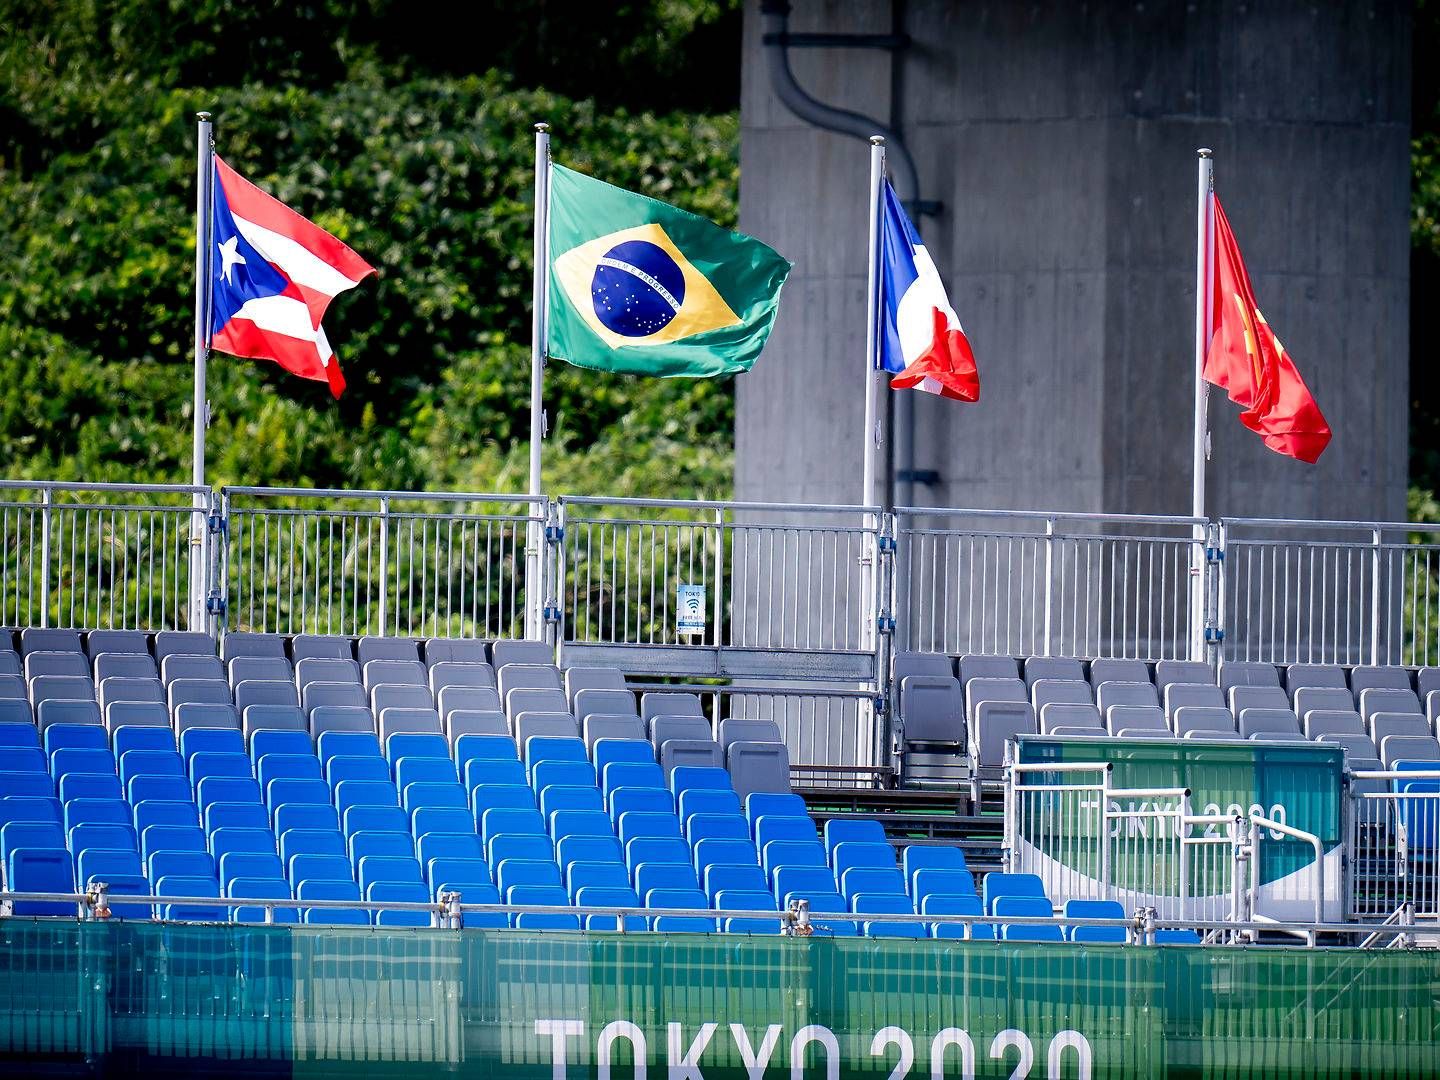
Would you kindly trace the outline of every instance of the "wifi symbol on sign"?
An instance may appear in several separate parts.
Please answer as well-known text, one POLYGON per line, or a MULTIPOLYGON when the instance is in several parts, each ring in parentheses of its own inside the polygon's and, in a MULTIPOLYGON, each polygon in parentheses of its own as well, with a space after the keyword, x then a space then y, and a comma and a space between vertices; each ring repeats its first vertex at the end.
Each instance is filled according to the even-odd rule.
POLYGON ((693 619, 697 619, 702 615, 703 605, 701 598, 696 593, 688 593, 684 599, 684 606, 686 616, 693 619))

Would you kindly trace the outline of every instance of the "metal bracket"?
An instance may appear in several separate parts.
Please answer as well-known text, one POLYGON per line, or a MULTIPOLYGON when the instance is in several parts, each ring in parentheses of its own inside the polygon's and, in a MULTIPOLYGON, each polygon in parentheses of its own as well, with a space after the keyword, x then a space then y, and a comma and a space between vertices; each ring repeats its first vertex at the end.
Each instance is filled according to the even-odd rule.
POLYGON ((1215 644, 1223 642, 1225 638, 1225 632, 1222 628, 1216 627, 1206 627, 1204 631, 1204 639, 1206 643, 1215 644))
POLYGON ((559 542, 564 540, 565 534, 565 530, 563 526, 557 525, 546 525, 544 532, 544 539, 548 542, 559 542))
POLYGON ((877 629, 880 634, 893 634, 896 628, 896 621, 889 613, 882 613, 877 616, 877 629))
POLYGON ((1222 548, 1214 547, 1207 547, 1205 550, 1205 558, 1208 563, 1216 564, 1223 563, 1226 554, 1222 548))
POLYGON ((548 623, 559 623, 561 618, 561 611, 557 602, 552 598, 546 601, 542 608, 542 616, 544 621, 548 623))
POLYGON ((227 601, 218 588, 211 590, 206 599, 206 609, 207 613, 223 617, 229 607, 227 601))
POLYGON ((222 535, 226 533, 228 526, 227 520, 224 515, 217 513, 212 513, 207 516, 207 529, 210 534, 215 535, 222 535))
POLYGON ((881 554, 893 554, 897 548, 896 537, 883 533, 878 536, 878 549, 881 554))

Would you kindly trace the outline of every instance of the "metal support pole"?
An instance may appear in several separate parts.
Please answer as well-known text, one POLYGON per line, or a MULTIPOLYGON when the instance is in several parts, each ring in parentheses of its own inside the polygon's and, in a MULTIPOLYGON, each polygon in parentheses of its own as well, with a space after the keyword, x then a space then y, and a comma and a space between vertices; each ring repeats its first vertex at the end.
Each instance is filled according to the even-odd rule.
POLYGON ((1369 664, 1376 666, 1381 664, 1381 650, 1380 645, 1382 620, 1381 580, 1383 535, 1381 530, 1377 528, 1372 531, 1371 568, 1371 601, 1370 624, 1371 643, 1369 664))
MULTIPOLYGON (((880 271, 882 194, 886 164, 885 138, 876 134, 870 138, 870 167, 868 209, 867 331, 864 362, 864 426, 862 432, 862 489, 859 505, 867 507, 877 504, 875 489, 878 451, 880 444, 879 417, 879 397, 881 381, 878 375, 880 348, 881 275, 880 271)), ((878 558, 875 515, 865 514, 862 565, 862 602, 859 644, 862 649, 874 649, 877 638, 878 598, 878 558)))
MULTIPOLYGON (((390 498, 383 496, 379 499, 380 507, 379 534, 379 584, 378 607, 378 634, 382 636, 386 635, 389 611, 388 590, 390 571, 390 498)), ((397 588, 397 603, 400 592, 397 588)))
MULTIPOLYGON (((1208 420, 1207 416, 1208 386, 1202 375, 1210 337, 1211 299, 1209 290, 1211 255, 1213 236, 1213 163, 1210 149, 1198 149, 1196 232, 1196 290, 1194 360, 1194 403, 1192 461, 1192 518, 1206 518, 1206 466, 1209 448, 1208 420)), ((1191 660, 1205 659, 1205 597, 1206 593, 1205 524, 1195 524, 1191 573, 1191 660)))
MULTIPOLYGON (((194 375, 192 410, 192 485, 205 487, 206 430, 210 421, 206 385, 206 366, 208 353, 211 213, 213 176, 213 147, 211 118, 208 112, 198 112, 197 118, 196 197, 196 235, 194 272, 195 304, 193 349, 194 375)), ((188 621, 190 630, 207 629, 206 598, 208 594, 207 568, 208 495, 197 493, 194 497, 195 512, 192 519, 188 621)))
POLYGON ((51 487, 46 486, 41 489, 42 506, 41 515, 41 549, 39 626, 43 628, 50 626, 50 614, 53 538, 53 492, 51 487))
MULTIPOLYGON (((545 416, 543 406, 543 376, 547 347, 548 285, 548 225, 550 164, 548 124, 535 124, 535 194, 533 256, 534 260, 532 328, 529 493, 533 499, 542 494, 542 443, 545 436, 545 416)), ((526 570, 526 639, 543 641, 544 631, 543 611, 544 589, 541 556, 543 524, 536 519, 536 504, 532 504, 527 525, 526 570)))

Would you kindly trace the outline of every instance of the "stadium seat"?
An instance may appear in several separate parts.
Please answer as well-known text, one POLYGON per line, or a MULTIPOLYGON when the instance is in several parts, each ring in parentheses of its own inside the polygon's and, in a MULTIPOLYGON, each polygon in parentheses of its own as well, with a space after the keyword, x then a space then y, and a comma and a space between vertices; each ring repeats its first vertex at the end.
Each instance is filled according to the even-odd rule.
POLYGON ((340 659, 353 661, 354 653, 351 641, 347 637, 336 635, 322 635, 298 634, 293 637, 290 644, 290 654, 297 667, 305 659, 340 659))
POLYGON ((660 691, 642 693, 640 714, 642 719, 648 725, 651 720, 659 716, 674 717, 685 716, 706 717, 705 709, 699 697, 693 693, 660 691))
MULTIPOLYGON (((153 883, 154 896, 209 898, 220 899, 219 883, 213 879, 174 875, 166 875, 153 883)), ((225 920, 227 913, 226 908, 218 905, 180 904, 169 903, 156 905, 156 917, 167 920, 204 922, 225 920)))
POLYGON ((1023 676, 1028 688, 1033 688, 1036 682, 1042 680, 1085 681, 1084 667, 1078 659, 1067 657, 1029 657, 1024 662, 1023 676))
MULTIPOLYGON (((915 915, 915 910, 909 898, 902 894, 886 893, 857 893, 850 901, 851 910, 857 914, 896 914, 915 915)), ((928 933, 926 924, 917 921, 905 922, 878 920, 864 920, 861 924, 863 935, 869 937, 902 937, 915 938, 926 937, 928 933)))
MULTIPOLYGON (((920 914, 931 915, 960 915, 979 916, 984 914, 980 899, 974 896, 933 895, 921 900, 918 906, 920 914)), ((954 922, 927 924, 929 936, 936 938, 969 938, 979 940, 992 940, 996 937, 993 924, 969 924, 954 922)))
MULTIPOLYGON (((523 907, 551 906, 570 907, 570 901, 563 888, 557 885, 521 886, 513 887, 506 902, 523 907)), ((517 929, 538 930, 576 930, 580 928, 579 917, 573 914, 547 913, 521 911, 511 914, 511 925, 517 929)))
POLYGON ((806 816, 766 814, 755 822, 752 835, 758 849, 763 850, 766 844, 775 841, 816 841, 820 838, 813 820, 806 816))
POLYGON ((1163 660, 1156 663, 1154 682, 1164 696, 1168 687, 1176 684, 1205 685, 1218 688, 1216 678, 1209 664, 1203 661, 1163 660))
POLYGON ((681 791, 675 800, 672 809, 677 809, 681 818, 682 824, 692 816, 699 813, 713 813, 736 814, 741 812, 741 801, 737 793, 732 790, 717 788, 696 788, 692 787, 681 791))
MULTIPOLYGON (((1003 895, 995 899, 991 913, 997 917, 1054 918, 1054 912, 1048 899, 1027 896, 1003 895)), ((1034 924, 1007 924, 1000 924, 1001 939, 1011 941, 1064 941, 1065 936, 1061 926, 1057 924, 1046 925, 1034 924)))
POLYGON ((192 728, 224 728, 239 731, 240 725, 239 715, 231 704, 208 702, 184 702, 172 709, 175 728, 179 733, 192 728))
MULTIPOLYGON (((228 882, 223 891, 227 899, 293 900, 292 890, 284 878, 266 877, 238 877, 228 882)), ((291 907, 277 907, 267 918, 267 908, 256 905, 241 905, 230 908, 230 920, 235 923, 259 923, 292 924, 298 922, 298 909, 291 907)))
POLYGON ((1175 735, 1182 738, 1192 735, 1211 735, 1233 737, 1238 737, 1235 718, 1227 707, 1180 706, 1173 715, 1173 730, 1175 735))
POLYGON ((1148 683, 1150 679, 1149 669, 1144 662, 1136 659, 1098 658, 1089 663, 1089 680, 1092 686, 1096 688, 1107 682, 1148 683))
POLYGON ((1036 875, 1024 873, 991 872, 984 877, 982 885, 982 896, 987 913, 995 914, 994 907, 995 901, 1001 897, 1025 897, 1047 899, 1041 879, 1036 875))
MULTIPOLYGON (((564 869, 576 863, 599 864, 624 864, 624 851, 615 835, 568 835, 560 838, 555 844, 558 862, 564 869)), ((650 842, 645 837, 633 842, 639 846, 650 842)))
MULTIPOLYGON (((299 882, 294 893, 297 900, 323 901, 346 901, 357 902, 361 899, 359 889, 352 881, 310 879, 299 882)), ((300 912, 301 923, 316 925, 350 925, 367 926, 371 924, 368 912, 353 908, 333 908, 301 907, 300 912)))
POLYGON ((484 642, 471 638, 428 638, 423 644, 423 661, 430 667, 442 662, 477 663, 489 663, 488 649, 484 642))
POLYGON ((769 884, 762 869, 756 864, 734 864, 714 863, 704 867, 699 879, 702 890, 713 899, 721 890, 758 891, 769 892, 769 884))
POLYGON ((417 640, 412 638, 367 635, 359 638, 355 647, 355 654, 361 666, 375 660, 419 662, 419 645, 417 640))
POLYGON ((646 740, 603 737, 595 741, 586 743, 597 776, 603 776, 605 767, 614 762, 630 762, 644 764, 654 764, 655 758, 651 744, 646 740))
POLYGON ((222 660, 229 661, 241 656, 254 657, 285 657, 285 647, 284 640, 280 635, 275 634, 235 631, 228 631, 220 643, 220 653, 222 660))
MULTIPOLYGON (((1075 918, 1090 918, 1121 919, 1125 918, 1124 908, 1119 902, 1108 900, 1084 900, 1072 899, 1066 901, 1063 908, 1063 916, 1068 919, 1075 918)), ((1124 927, 1067 926, 1063 928, 1066 940, 1075 942, 1124 944, 1127 940, 1127 933, 1124 927)))
POLYGON ((94 661, 104 654, 121 655, 139 654, 148 657, 148 645, 146 635, 142 630, 92 630, 85 636, 84 647, 86 655, 94 661))
POLYGON ((773 913, 771 918, 755 918, 731 917, 720 920, 720 931, 727 933, 739 933, 776 935, 780 933, 781 922, 778 917, 779 907, 774 897, 767 890, 723 889, 713 894, 712 907, 721 910, 773 913))
POLYGON ((501 710, 481 710, 455 709, 448 712, 442 712, 444 732, 445 736, 452 746, 458 744, 460 739, 467 735, 482 736, 497 736, 514 745, 510 737, 510 729, 508 721, 501 710))
MULTIPOLYGON (((585 885, 572 893, 573 902, 576 906, 598 908, 640 908, 642 904, 634 891, 622 883, 618 885, 585 885)), ((598 930, 613 931, 617 929, 619 920, 616 915, 591 914, 583 916, 585 930, 598 930)), ((626 930, 644 929, 649 923, 642 916, 626 919, 626 930)))
MULTIPOLYGON (((705 894, 698 889, 679 888, 675 889, 653 889, 644 897, 646 909, 657 913, 668 910, 706 910, 710 906, 705 894)), ((697 916, 655 914, 651 920, 651 927, 658 932, 674 933, 683 932, 707 933, 716 931, 715 920, 697 916)))
MULTIPOLYGON (((428 889, 418 881, 375 881, 363 890, 367 901, 375 902, 418 903, 434 903, 428 889)), ((434 924, 434 914, 429 911, 405 910, 382 908, 374 911, 374 921, 376 926, 395 926, 428 927, 434 924)))
POLYGON ((288 659, 282 656, 238 656, 223 662, 226 677, 233 689, 246 681, 287 682, 295 685, 294 670, 288 659))
POLYGON ((1220 674, 1220 686, 1228 694, 1232 688, 1244 686, 1253 687, 1268 687, 1279 688, 1279 679, 1277 670, 1273 665, 1261 662, 1247 662, 1227 661, 1221 663, 1220 674))

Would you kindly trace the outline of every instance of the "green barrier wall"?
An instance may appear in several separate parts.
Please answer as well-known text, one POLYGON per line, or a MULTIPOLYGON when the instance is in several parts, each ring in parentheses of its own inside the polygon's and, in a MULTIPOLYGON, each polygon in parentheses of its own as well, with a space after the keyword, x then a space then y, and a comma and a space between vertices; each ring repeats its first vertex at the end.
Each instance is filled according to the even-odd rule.
POLYGON ((1440 1074, 1440 955, 1434 952, 1160 947, 1080 947, 1017 943, 347 929, 177 926, 0 920, 0 1077, 49 1069, 102 1075, 455 1076, 556 1077, 551 1048, 560 1042, 568 1077, 964 1076, 973 1045, 973 1076, 1323 1076, 1440 1074))

